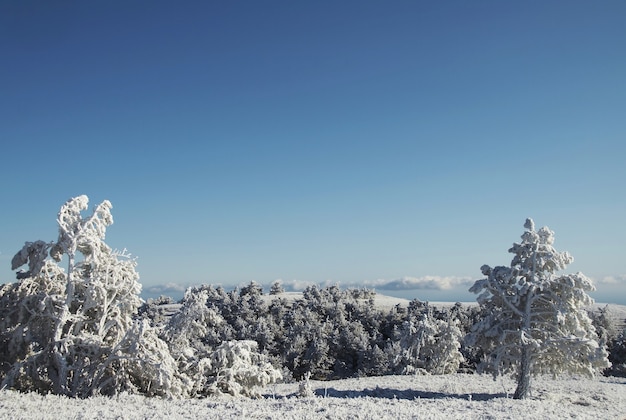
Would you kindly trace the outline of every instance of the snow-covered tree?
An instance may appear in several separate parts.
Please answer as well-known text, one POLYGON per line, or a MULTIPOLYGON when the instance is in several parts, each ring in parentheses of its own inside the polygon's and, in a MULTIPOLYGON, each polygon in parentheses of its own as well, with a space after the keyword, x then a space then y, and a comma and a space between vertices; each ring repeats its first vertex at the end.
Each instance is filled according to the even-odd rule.
POLYGON ((626 377, 626 327, 615 337, 610 340, 608 345, 609 353, 609 360, 611 361, 612 365, 609 370, 605 372, 613 376, 617 376, 626 377))
POLYGON ((239 341, 231 341, 222 343, 211 355, 210 359, 212 374, 212 379, 209 389, 210 393, 225 393, 235 396, 240 395, 252 397, 259 397, 258 388, 263 387, 282 379, 282 374, 267 361, 265 356, 258 352, 258 344, 251 340, 241 340, 239 341))
POLYGON ((432 374, 448 374, 457 372, 462 361, 463 357, 460 351, 462 334, 456 319, 452 318, 446 320, 435 318, 431 307, 426 306, 423 312, 416 316, 411 316, 404 324, 401 330, 400 349, 395 359, 396 371, 403 374, 411 374, 421 372, 432 374))
POLYGON ((178 358, 190 352, 194 352, 194 357, 207 357, 213 346, 219 345, 221 341, 218 332, 225 322, 222 316, 213 309, 208 307, 209 291, 205 289, 189 288, 186 292, 179 310, 169 320, 164 329, 163 335, 172 350, 173 357, 178 358))
MULTIPOLYGON (((185 390, 185 395, 193 397, 201 397, 214 394, 227 393, 233 395, 258 396, 257 387, 262 387, 274 382, 282 377, 280 371, 274 368, 258 350, 258 343, 252 340, 222 341, 219 332, 226 327, 226 320, 210 304, 211 297, 220 296, 212 287, 200 287, 187 289, 180 310, 170 318, 163 331, 163 336, 169 345, 171 354, 176 360, 179 373, 189 386, 185 390)), ((247 297, 260 296, 258 287, 252 285, 248 288, 244 288, 242 299, 247 302, 247 297)))
POLYGON ((198 289, 190 288, 185 293, 182 306, 178 312, 172 316, 164 328, 163 336, 169 347, 172 356, 176 360, 179 372, 187 378, 190 386, 185 392, 187 396, 195 397, 208 394, 213 374, 210 357, 213 347, 219 340, 216 333, 224 323, 224 319, 214 310, 207 306, 207 301, 209 297, 209 291, 203 288, 198 289))
POLYGON ((160 339, 157 333, 157 329, 151 326, 149 320, 143 319, 133 323, 122 339, 108 354, 97 370, 93 382, 98 385, 97 392, 106 395, 113 395, 122 392, 139 393, 150 396, 184 397, 190 394, 190 389, 195 385, 187 375, 180 373, 177 362, 172 356, 166 342, 160 339))
POLYGON ((176 312, 179 306, 172 297, 162 295, 157 298, 148 298, 138 309, 138 316, 149 321, 151 325, 162 328, 169 319, 169 316, 176 312))
POLYGON ((144 349, 160 350, 165 346, 143 325, 139 326, 133 318, 141 302, 136 263, 125 251, 114 251, 104 243, 106 230, 113 222, 110 202, 105 200, 95 208, 91 216, 83 218, 82 213, 88 206, 88 197, 83 195, 69 200, 62 206, 58 215, 59 234, 57 242, 27 242, 11 261, 13 270, 27 264, 29 270, 17 272, 18 283, 6 285, 0 290, 2 339, 9 345, 3 359, 2 386, 28 391, 51 392, 64 395, 84 397, 99 393, 112 393, 123 390, 170 395, 178 386, 154 388, 150 383, 165 385, 173 381, 164 377, 175 373, 163 369, 168 363, 147 353, 134 351, 140 342, 144 349), (59 265, 66 261, 67 272, 59 265), (141 371, 144 375, 141 381, 136 379, 141 371))
POLYGON ((285 292, 283 285, 281 280, 275 280, 271 285, 270 291, 269 294, 272 295, 277 295, 285 292))
POLYGON ((533 220, 527 219, 521 243, 515 243, 509 252, 515 254, 509 267, 499 266, 492 268, 486 265, 482 266, 481 271, 487 278, 475 282, 470 291, 479 294, 477 298, 484 316, 472 329, 467 338, 468 345, 476 346, 484 350, 485 358, 478 368, 484 370, 492 370, 494 374, 508 373, 517 377, 517 386, 514 397, 518 399, 528 397, 530 389, 530 378, 532 374, 558 374, 563 372, 582 373, 591 375, 609 365, 605 345, 597 342, 597 335, 585 308, 593 303, 587 292, 595 290, 591 281, 581 273, 561 275, 555 273, 564 268, 574 260, 567 252, 559 252, 553 247, 554 232, 545 227, 535 232, 533 220))

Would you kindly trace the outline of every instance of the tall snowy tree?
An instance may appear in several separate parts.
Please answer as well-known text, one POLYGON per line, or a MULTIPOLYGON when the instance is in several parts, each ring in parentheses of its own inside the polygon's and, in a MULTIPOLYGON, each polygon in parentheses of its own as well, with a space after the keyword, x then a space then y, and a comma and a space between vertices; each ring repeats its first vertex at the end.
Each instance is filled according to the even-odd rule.
POLYGON ((536 232, 532 220, 527 218, 521 243, 515 243, 509 252, 514 254, 510 267, 500 266, 492 268, 486 265, 480 267, 486 278, 475 282, 470 291, 479 295, 477 299, 484 317, 472 329, 467 338, 468 344, 483 349, 485 358, 478 368, 482 370, 491 370, 495 375, 509 373, 518 378, 514 398, 519 399, 527 397, 530 391, 530 377, 534 374, 558 374, 563 372, 580 373, 591 375, 609 365, 605 344, 599 344, 596 332, 588 315, 584 308, 592 304, 594 300, 586 293, 595 290, 590 280, 581 273, 561 275, 555 274, 574 260, 568 252, 559 252, 553 247, 554 232, 545 227, 536 232))
POLYGON ((17 272, 18 283, 6 285, 0 289, 0 322, 2 341, 8 344, 6 352, 2 354, 2 385, 26 391, 50 392, 63 395, 85 397, 98 393, 111 394, 124 390, 163 395, 178 394, 181 386, 177 381, 174 371, 165 368, 176 366, 164 343, 144 324, 139 325, 133 318, 141 302, 136 263, 127 253, 114 251, 104 242, 106 230, 113 222, 110 202, 106 200, 94 208, 93 215, 84 218, 82 214, 88 207, 88 197, 83 195, 69 200, 62 206, 58 215, 59 235, 56 243, 27 242, 11 261, 13 270, 27 264, 29 270, 17 272), (59 263, 66 263, 67 271, 63 270, 59 263), (138 352, 139 346, 145 350, 138 352), (149 354, 153 349, 157 354, 149 354))

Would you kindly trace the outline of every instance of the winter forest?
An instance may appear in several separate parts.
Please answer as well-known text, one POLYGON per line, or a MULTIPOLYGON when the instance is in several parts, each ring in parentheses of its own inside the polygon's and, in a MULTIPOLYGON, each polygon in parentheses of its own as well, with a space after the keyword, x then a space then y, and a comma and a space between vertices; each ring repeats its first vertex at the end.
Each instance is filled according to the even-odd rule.
MULTIPOLYGON (((560 274, 574 258, 553 248, 555 233, 546 227, 536 229, 531 218, 526 221, 521 239, 509 251, 513 258, 508 266, 482 266, 483 279, 477 281, 470 290, 477 295, 477 304, 434 305, 415 299, 407 305, 380 307, 374 290, 309 287, 300 294, 286 293, 276 281, 268 294, 256 283, 232 290, 206 285, 189 288, 179 303, 167 297, 142 301, 136 262, 126 250, 112 250, 105 242, 106 228, 113 223, 111 202, 103 201, 90 212, 86 195, 67 200, 58 213, 59 237, 54 241, 27 241, 11 261, 18 281, 0 287, 0 417, 9 416, 15 399, 31 395, 72 397, 72 401, 119 397, 131 404, 138 397, 166 401, 209 399, 218 405, 222 401, 276 401, 276 391, 289 384, 294 388, 281 398, 314 402, 326 397, 350 398, 350 391, 340 391, 337 380, 382 383, 388 378, 412 378, 422 384, 438 384, 444 378, 465 378, 466 388, 448 393, 422 392, 405 400, 462 398, 464 414, 473 400, 498 401, 536 400, 533 390, 546 386, 543 378, 583 378, 597 382, 606 377, 618 397, 603 397, 590 404, 611 405, 614 413, 626 414, 626 333, 623 319, 611 317, 607 309, 595 305, 587 293, 595 288, 582 273, 560 274), (486 379, 506 382, 510 388, 487 394, 477 385, 486 379)), ((367 405, 372 398, 398 399, 399 391, 390 396, 377 386, 378 391, 362 391, 357 398, 367 405)), ((394 413, 402 417, 416 415, 409 406, 394 413)), ((333 416, 332 406, 326 405, 319 417, 333 416)), ((427 413, 431 416, 443 413, 441 406, 427 413)))

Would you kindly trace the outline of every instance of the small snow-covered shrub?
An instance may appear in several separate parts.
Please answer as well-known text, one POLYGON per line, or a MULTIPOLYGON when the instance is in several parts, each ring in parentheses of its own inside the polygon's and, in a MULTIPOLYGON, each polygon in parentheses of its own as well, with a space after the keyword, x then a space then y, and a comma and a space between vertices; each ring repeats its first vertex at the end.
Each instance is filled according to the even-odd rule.
POLYGON ((158 337, 156 329, 150 326, 148 320, 136 320, 119 343, 112 350, 106 359, 101 365, 96 375, 100 375, 102 379, 97 378, 98 387, 97 392, 108 396, 122 392, 139 393, 149 396, 182 397, 188 395, 193 384, 188 377, 179 373, 177 364, 172 356, 166 343, 158 337))
POLYGON ((263 387, 282 379, 281 372, 266 361, 264 356, 257 352, 257 342, 249 340, 233 341, 222 343, 211 355, 211 371, 215 375, 210 389, 216 393, 226 393, 234 396, 239 395, 259 397, 257 387, 263 387))
POLYGON ((445 374, 456 373, 463 359, 460 351, 462 334, 455 319, 442 320, 434 317, 432 309, 427 308, 419 317, 413 317, 405 322, 401 331, 400 351, 395 360, 396 371, 405 374, 425 373, 432 374, 445 374))
POLYGON ((311 376, 310 372, 307 372, 299 383, 298 386, 298 396, 301 397, 306 398, 315 396, 314 391, 310 382, 310 378, 311 376))

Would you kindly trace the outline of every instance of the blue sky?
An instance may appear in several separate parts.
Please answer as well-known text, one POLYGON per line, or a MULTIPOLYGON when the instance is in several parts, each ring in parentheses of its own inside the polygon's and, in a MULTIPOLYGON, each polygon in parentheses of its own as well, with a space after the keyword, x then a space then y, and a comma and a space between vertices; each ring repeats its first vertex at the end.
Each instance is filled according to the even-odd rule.
POLYGON ((161 285, 220 284, 229 287, 255 281, 266 285, 279 278, 287 284, 377 285, 378 292, 430 300, 473 300, 467 289, 480 276, 480 265, 507 265, 512 257, 506 251, 521 236, 526 216, 556 231, 556 249, 569 251, 576 260, 566 271, 581 271, 596 280, 596 300, 626 303, 625 214, 626 148, 626 4, 622 1, 391 1, 282 1, 184 2, 162 1, 52 2, 46 1, 0 2, 0 135, 2 147, 0 174, 4 187, 0 241, 0 281, 14 281, 9 260, 25 241, 57 239, 56 214, 66 199, 86 193, 94 206, 106 198, 112 202, 115 224, 108 229, 107 244, 135 254, 144 289, 156 292, 161 285))

